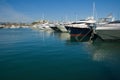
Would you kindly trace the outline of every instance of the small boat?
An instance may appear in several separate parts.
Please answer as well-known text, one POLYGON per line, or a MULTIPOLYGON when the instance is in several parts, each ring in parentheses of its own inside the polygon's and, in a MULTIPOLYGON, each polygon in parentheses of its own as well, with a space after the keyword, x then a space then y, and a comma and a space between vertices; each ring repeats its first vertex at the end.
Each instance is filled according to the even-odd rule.
POLYGON ((0 25, 0 29, 4 28, 4 25, 0 25))

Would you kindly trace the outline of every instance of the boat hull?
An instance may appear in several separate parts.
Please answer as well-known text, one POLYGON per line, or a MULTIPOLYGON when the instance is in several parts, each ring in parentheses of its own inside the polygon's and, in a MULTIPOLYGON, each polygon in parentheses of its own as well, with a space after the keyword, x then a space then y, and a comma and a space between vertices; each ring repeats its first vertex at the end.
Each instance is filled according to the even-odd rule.
POLYGON ((49 27, 52 29, 56 32, 61 32, 61 30, 55 26, 56 27, 49 27))
POLYGON ((64 25, 58 25, 57 28, 62 32, 68 32, 64 25))
POLYGON ((104 40, 120 40, 120 30, 96 30, 97 35, 99 36, 104 40))
POLYGON ((71 27, 70 30, 70 37, 72 41, 81 41, 79 42, 89 41, 91 36, 92 30, 88 28, 81 28, 71 27))
POLYGON ((104 40, 120 40, 120 24, 106 24, 108 25, 101 26, 97 26, 96 31, 97 35, 99 36, 104 40))

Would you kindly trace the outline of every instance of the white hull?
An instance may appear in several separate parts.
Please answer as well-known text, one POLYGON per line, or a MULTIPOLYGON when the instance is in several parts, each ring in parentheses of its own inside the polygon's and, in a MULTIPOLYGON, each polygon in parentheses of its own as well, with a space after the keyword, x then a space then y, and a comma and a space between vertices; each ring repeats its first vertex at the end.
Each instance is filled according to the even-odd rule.
POLYGON ((119 25, 111 24, 111 25, 97 26, 96 31, 97 34, 104 40, 120 40, 120 23, 119 25))
POLYGON ((61 32, 68 32, 64 25, 57 25, 57 28, 60 29, 61 32))

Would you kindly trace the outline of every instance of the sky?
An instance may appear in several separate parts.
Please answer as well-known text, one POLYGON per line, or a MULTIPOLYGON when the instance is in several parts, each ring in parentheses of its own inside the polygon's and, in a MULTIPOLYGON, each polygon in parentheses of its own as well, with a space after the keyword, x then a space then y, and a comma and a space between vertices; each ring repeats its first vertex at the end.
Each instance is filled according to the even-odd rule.
POLYGON ((105 17, 110 14, 114 14, 112 15, 118 19, 119 19, 120 11, 120 0, 0 0, 0 22, 31 22, 41 20, 41 19, 45 19, 51 21, 69 21, 83 19, 85 18, 93 15, 93 3, 95 3, 95 16, 99 17, 105 17))

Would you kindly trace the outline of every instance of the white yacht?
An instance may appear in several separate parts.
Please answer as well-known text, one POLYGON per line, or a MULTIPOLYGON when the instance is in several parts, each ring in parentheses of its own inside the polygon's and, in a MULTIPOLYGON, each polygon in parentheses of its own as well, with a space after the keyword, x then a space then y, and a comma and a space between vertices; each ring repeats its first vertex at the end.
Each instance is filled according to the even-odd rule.
POLYGON ((51 29, 55 32, 61 32, 61 31, 57 26, 60 24, 56 23, 50 23, 49 25, 51 29))
POLYGON ((49 25, 49 23, 43 23, 45 24, 41 24, 42 28, 47 31, 51 30, 50 31, 52 30, 49 25))
POLYGON ((96 27, 96 33, 101 39, 106 40, 120 40, 120 20, 117 20, 109 22, 102 24, 97 24, 96 27))
POLYGON ((83 20, 77 21, 74 22, 70 24, 65 26, 66 28, 69 32, 71 37, 72 38, 78 41, 86 41, 90 40, 93 35, 92 36, 93 33, 93 29, 95 25, 96 21, 95 19, 94 21, 94 17, 90 17, 88 18, 83 20))

